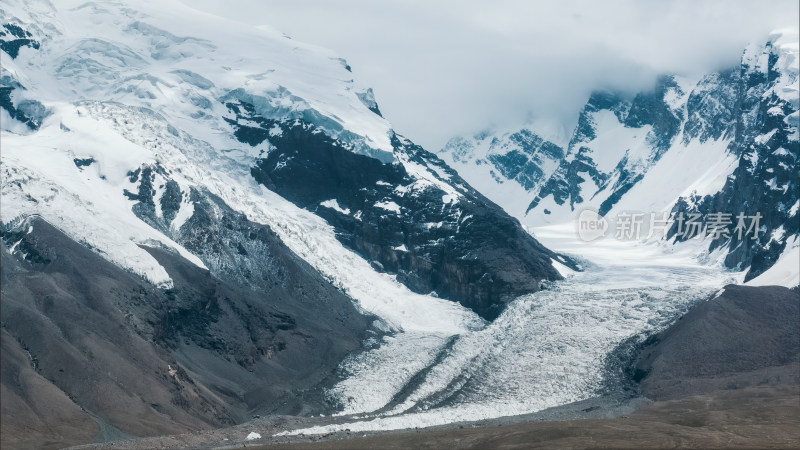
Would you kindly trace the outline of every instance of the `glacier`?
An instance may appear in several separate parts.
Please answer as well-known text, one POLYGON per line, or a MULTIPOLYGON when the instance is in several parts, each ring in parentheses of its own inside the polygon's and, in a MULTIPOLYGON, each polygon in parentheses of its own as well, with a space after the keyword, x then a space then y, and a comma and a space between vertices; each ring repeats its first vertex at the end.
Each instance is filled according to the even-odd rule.
POLYGON ((582 272, 574 272, 564 281, 556 282, 550 289, 518 298, 493 322, 481 328, 462 333, 443 347, 432 345, 419 336, 399 336, 417 343, 404 349, 389 339, 376 348, 351 358, 346 364, 348 377, 329 391, 346 405, 339 413, 345 419, 329 425, 320 425, 281 432, 277 436, 323 434, 347 430, 358 432, 418 428, 526 414, 600 396, 608 392, 612 376, 606 369, 606 357, 629 338, 641 341, 670 324, 698 302, 711 297, 726 284, 741 283, 743 274, 726 270, 718 259, 713 263, 699 263, 696 257, 697 248, 676 250, 663 243, 644 244, 620 241, 608 236, 592 243, 580 242, 571 223, 533 228, 532 232, 547 245, 571 255, 581 255, 582 272), (400 389, 391 373, 398 370, 395 361, 403 361, 402 367, 420 367, 435 357, 436 361, 410 389, 400 389), (383 352, 395 354, 394 359, 381 356, 383 352))

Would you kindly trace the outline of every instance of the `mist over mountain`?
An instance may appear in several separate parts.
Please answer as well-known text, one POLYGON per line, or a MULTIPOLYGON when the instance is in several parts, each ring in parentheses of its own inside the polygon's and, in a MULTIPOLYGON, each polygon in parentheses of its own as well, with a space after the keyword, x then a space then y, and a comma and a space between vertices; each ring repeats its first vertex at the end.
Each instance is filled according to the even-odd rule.
POLYGON ((766 42, 772 30, 797 26, 800 10, 796 2, 771 0, 764 3, 744 0, 645 2, 622 0, 601 3, 585 0, 552 3, 509 0, 491 3, 476 1, 447 2, 391 1, 378 4, 364 0, 350 0, 334 3, 312 0, 290 2, 238 0, 232 8, 225 2, 206 0, 191 3, 200 9, 255 25, 269 25, 298 40, 323 45, 347 57, 357 76, 374 89, 395 128, 429 150, 441 148, 454 135, 471 135, 489 126, 522 126, 528 117, 553 123, 569 132, 576 126, 577 113, 593 91, 600 89, 618 90, 630 97, 652 88, 659 75, 668 74, 696 77, 736 65, 746 44, 766 42), (425 104, 424 114, 419 111, 419 104, 425 104))

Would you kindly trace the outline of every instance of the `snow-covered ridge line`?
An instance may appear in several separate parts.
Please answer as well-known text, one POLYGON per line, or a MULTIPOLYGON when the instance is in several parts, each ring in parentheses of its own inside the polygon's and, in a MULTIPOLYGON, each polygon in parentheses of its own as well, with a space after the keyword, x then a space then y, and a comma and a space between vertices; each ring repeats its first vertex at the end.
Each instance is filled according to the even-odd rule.
POLYGON ((316 119, 322 129, 336 137, 343 129, 359 142, 354 148, 376 157, 391 159, 390 124, 371 110, 359 97, 366 89, 356 84, 347 65, 330 51, 294 41, 269 27, 250 27, 198 11, 176 0, 148 1, 129 3, 122 2, 103 4, 64 2, 36 5, 37 13, 24 2, 13 2, 3 9, 2 22, 22 25, 38 32, 41 49, 21 48, 21 55, 32 66, 21 71, 12 67, 8 70, 30 90, 35 86, 40 102, 54 99, 73 101, 86 99, 113 100, 165 110, 175 109, 175 95, 189 95, 193 103, 181 107, 174 118, 203 119, 203 108, 215 108, 230 95, 245 95, 268 99, 264 103, 277 118, 291 119, 299 115, 316 119))

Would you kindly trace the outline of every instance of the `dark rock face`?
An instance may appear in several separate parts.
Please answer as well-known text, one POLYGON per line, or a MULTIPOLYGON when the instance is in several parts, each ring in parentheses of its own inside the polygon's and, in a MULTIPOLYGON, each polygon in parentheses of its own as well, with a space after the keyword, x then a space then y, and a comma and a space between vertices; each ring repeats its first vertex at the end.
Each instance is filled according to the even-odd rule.
POLYGON ((492 147, 492 153, 486 157, 497 169, 506 178, 515 180, 526 189, 532 189, 545 175, 542 168, 546 161, 563 159, 565 155, 562 148, 544 139, 527 129, 524 129, 510 135, 508 141, 492 147))
POLYGON ((528 207, 528 211, 536 208, 543 199, 551 196, 559 206, 568 202, 572 210, 587 199, 581 189, 581 184, 590 179, 599 188, 598 193, 606 191, 608 195, 599 208, 599 215, 605 215, 643 176, 645 167, 638 161, 631 161, 625 155, 611 172, 603 172, 598 169, 588 148, 582 145, 597 138, 597 125, 591 115, 604 110, 611 111, 621 123, 630 128, 653 127, 647 140, 653 148, 644 165, 649 166, 657 162, 669 148, 675 136, 680 132, 683 116, 681 111, 670 108, 665 99, 670 91, 683 94, 673 76, 663 76, 658 79, 653 91, 638 93, 632 100, 626 100, 620 94, 612 92, 594 92, 579 116, 578 123, 565 153, 572 157, 562 159, 559 168, 542 186, 528 207))
POLYGON ((80 168, 89 166, 95 162, 97 162, 92 158, 84 158, 86 159, 78 158, 74 158, 73 161, 76 166, 76 167, 80 168))
POLYGON ((565 158, 560 161, 558 169, 544 182, 534 198, 529 205, 527 211, 533 210, 545 197, 552 196, 557 205, 563 205, 569 201, 570 208, 574 209, 576 204, 582 203, 584 199, 581 195, 580 184, 591 178, 598 185, 602 185, 609 176, 599 171, 591 157, 590 150, 579 145, 583 142, 588 142, 596 138, 596 126, 590 114, 603 110, 612 110, 619 120, 623 120, 628 111, 629 107, 618 95, 608 92, 594 92, 578 118, 578 123, 566 150, 563 154, 573 154, 571 161, 565 158))
MULTIPOLYGON (((770 44, 762 50, 769 64, 765 67, 754 67, 744 60, 738 71, 728 71, 706 77, 708 89, 695 91, 689 101, 690 120, 686 126, 691 128, 691 133, 703 139, 734 136, 728 150, 738 157, 738 165, 719 192, 700 198, 681 198, 672 212, 685 214, 698 213, 707 219, 710 213, 728 213, 734 227, 738 223, 737 216, 741 214, 748 217, 760 215, 759 230, 741 239, 736 236, 721 236, 710 244, 710 251, 723 246, 730 249, 725 261, 727 267, 743 269, 749 267, 745 281, 758 276, 775 263, 788 243, 786 237, 800 233, 800 220, 796 205, 800 197, 800 145, 798 141, 797 106, 777 96, 774 90, 780 75, 776 69, 777 56, 770 44), (714 105, 709 109, 700 109, 703 105, 714 105)), ((677 231, 677 223, 669 235, 674 236, 677 231)))
MULTIPOLYGON (((30 130, 37 130, 40 126, 47 113, 46 108, 38 101, 26 98, 18 94, 25 91, 25 87, 12 75, 7 72, 0 79, 0 108, 5 109, 11 118, 19 121, 26 125, 30 130)), ((27 47, 37 50, 41 47, 39 42, 34 39, 32 34, 19 25, 11 23, 5 23, 0 30, 0 49, 5 52, 14 60, 18 55, 20 48, 27 47)))
POLYGON ((28 31, 16 24, 10 23, 6 23, 0 31, 0 49, 6 52, 12 59, 17 58, 20 48, 25 47, 31 48, 37 50, 40 48, 40 44, 37 40, 33 39, 33 35, 28 31))
POLYGON ((16 98, 19 91, 24 91, 24 87, 11 77, 3 76, 0 80, 0 108, 5 109, 11 118, 19 121, 26 125, 30 130, 37 130, 40 126, 47 113, 46 109, 39 101, 22 98, 16 98))
MULTIPOLYGON (((37 412, 37 404, 52 404, 75 417, 75 423, 102 421, 101 427, 115 427, 122 433, 139 436, 170 434, 236 423, 248 419, 253 412, 302 413, 323 412, 324 404, 307 396, 302 402, 285 400, 294 389, 309 390, 332 374, 345 355, 359 348, 371 320, 355 310, 353 302, 282 245, 266 226, 254 226, 241 217, 229 217, 226 210, 219 222, 205 223, 200 214, 183 226, 185 242, 204 246, 202 257, 215 264, 211 273, 162 248, 147 249, 165 267, 175 286, 163 291, 108 262, 38 218, 15 227, 5 226, 2 237, 2 322, 4 350, 8 339, 30 354, 31 369, 21 367, 16 346, 1 354, 4 373, 35 373, 46 385, 31 392, 15 377, 3 377, 4 404, 10 390, 22 416, 61 427, 61 419, 37 412), (263 269, 243 283, 218 267, 226 264, 234 273, 234 235, 263 269), (240 237, 243 229, 250 239, 240 237)), ((62 434, 40 438, 56 442, 85 443, 87 438, 62 434)), ((4 422, 4 431, 20 437, 23 424, 4 422)))
POLYGON ((654 91, 638 93, 631 103, 624 120, 625 125, 632 128, 639 128, 650 124, 653 128, 653 138, 652 142, 657 151, 653 158, 654 162, 658 160, 663 152, 669 148, 672 140, 679 132, 684 117, 682 111, 670 108, 666 101, 667 96, 671 89, 679 95, 683 93, 679 85, 672 76, 662 76, 657 80, 654 91))
MULTIPOLYGON (((360 335, 371 319, 357 312, 350 298, 333 286, 308 264, 293 253, 268 226, 249 221, 246 216, 231 209, 220 199, 210 194, 193 189, 183 193, 178 183, 168 178, 169 174, 158 165, 144 166, 130 175, 139 181, 138 194, 125 194, 135 202, 132 206, 134 212, 149 225, 162 231, 202 260, 217 281, 249 291, 246 296, 263 296, 270 308, 276 308, 293 314, 254 310, 250 304, 238 311, 253 316, 248 322, 262 320, 261 315, 282 322, 276 329, 294 329, 296 317, 301 316, 306 320, 311 320, 323 313, 353 335, 360 335), (179 210, 184 196, 192 203, 193 215, 177 228, 170 224, 179 210), (164 191, 159 200, 161 215, 155 213, 155 182, 161 183, 164 191)), ((273 354, 283 349, 285 344, 254 349, 248 357, 257 359, 267 353, 273 354)), ((268 330, 276 328, 269 324, 253 322, 247 330, 268 330)), ((338 332, 335 327, 329 327, 330 339, 335 339, 338 332)), ((214 313, 216 305, 205 306, 209 314, 214 313)), ((203 328, 192 331, 199 336, 203 334, 203 328)), ((319 320, 319 326, 325 326, 326 320, 319 320)), ((182 323, 183 319, 179 317, 173 322, 182 323)), ((165 267, 169 261, 163 262, 157 257, 165 267)), ((186 313, 178 311, 179 316, 186 313)))
MULTIPOLYGON (((16 119, 24 124, 31 130, 37 130, 40 126, 47 113, 46 108, 38 101, 19 94, 25 92, 25 88, 9 71, 5 71, 0 80, 0 108, 5 109, 12 119, 16 119)), ((17 57, 21 48, 26 47, 36 50, 40 49, 40 44, 28 30, 18 24, 10 23, 4 23, 0 29, 0 49, 6 53, 13 59, 17 57)))
POLYGON ((513 180, 528 191, 536 191, 551 175, 551 168, 565 158, 564 148, 543 138, 534 132, 525 128, 518 131, 501 135, 493 135, 489 129, 476 134, 469 138, 458 137, 451 139, 440 153, 448 154, 455 163, 473 163, 479 166, 486 165, 491 168, 490 173, 494 181, 500 184, 513 180))
POLYGON ((588 148, 581 147, 574 154, 574 159, 569 162, 563 162, 558 169, 547 181, 528 207, 527 211, 534 209, 546 196, 552 196, 555 202, 560 205, 569 202, 570 208, 574 209, 576 204, 582 203, 584 199, 579 185, 590 178, 598 184, 604 183, 608 176, 597 170, 596 166, 589 155, 588 148))
POLYGON ((255 146, 267 139, 273 148, 252 170, 253 178, 297 205, 314 211, 335 227, 340 241, 373 262, 376 268, 397 275, 398 279, 415 292, 431 293, 459 302, 487 319, 496 318, 506 302, 521 294, 538 290, 540 281, 561 278, 549 261, 555 255, 529 236, 514 219, 470 187, 438 158, 403 138, 394 135, 392 143, 398 162, 388 163, 350 151, 348 144, 328 137, 309 123, 301 121, 275 121, 254 115, 252 106, 240 101, 226 104, 237 119, 230 121, 239 140, 255 146), (425 171, 429 179, 407 172, 406 164, 425 171), (238 125, 243 118, 260 126, 238 125), (328 207, 330 201, 335 201, 338 207, 328 207))
POLYGON ((700 304, 691 310, 671 327, 651 337, 644 342, 632 366, 632 374, 646 397, 658 400, 705 393, 720 389, 732 389, 763 385, 797 385, 800 381, 800 295, 784 287, 751 287, 730 285, 725 288, 723 294, 716 298, 700 304))
POLYGON ((710 139, 717 139, 733 136, 734 129, 737 121, 736 99, 739 94, 738 83, 740 79, 739 72, 735 67, 720 72, 707 75, 700 81, 688 98, 686 112, 687 118, 684 128, 684 142, 687 143, 693 139, 698 138, 702 143, 710 139))

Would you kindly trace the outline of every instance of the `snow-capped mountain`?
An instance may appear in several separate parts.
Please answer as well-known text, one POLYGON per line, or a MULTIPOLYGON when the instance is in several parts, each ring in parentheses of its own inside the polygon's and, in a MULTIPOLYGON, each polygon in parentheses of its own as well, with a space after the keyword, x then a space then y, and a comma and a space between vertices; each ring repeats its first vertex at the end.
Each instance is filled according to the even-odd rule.
MULTIPOLYGON (((796 29, 773 33, 768 43, 745 48, 739 66, 705 75, 699 81, 671 74, 659 77, 653 89, 630 97, 617 92, 595 91, 578 115, 577 125, 570 135, 551 126, 533 122, 521 129, 493 130, 451 140, 438 154, 470 183, 530 227, 573 221, 587 207, 610 219, 624 212, 655 213, 671 212, 678 216, 725 214, 736 226, 736 217, 761 215, 757 239, 744 240, 721 236, 703 243, 708 253, 723 248, 726 267, 749 270, 745 279, 754 278, 775 263, 783 254, 798 246, 798 100, 798 54, 796 29)), ((675 241, 687 240, 676 235, 679 226, 675 223, 666 236, 675 241)))
MULTIPOLYGON (((335 372, 346 355, 382 341, 385 349, 434 355, 457 334, 483 327, 519 295, 539 291, 543 281, 562 279, 559 271, 574 263, 542 246, 512 217, 471 187, 437 157, 396 133, 381 113, 372 91, 356 82, 347 62, 326 50, 297 42, 268 27, 251 28, 197 11, 177 0, 138 2, 4 2, 0 6, 2 165, 3 355, 29 355, 35 379, 48 388, 30 391, 27 384, 13 384, 21 420, 60 421, 61 413, 134 435, 171 433, 243 421, 253 412, 328 412, 331 407, 317 390, 300 403, 292 390, 311 390, 338 377, 335 372), (52 417, 30 406, 37 401, 60 405, 52 417), (124 409, 113 401, 127 397, 124 409)), ((401 387, 415 374, 403 371, 384 378, 401 387)), ((28 369, 20 358, 2 362, 22 375, 28 369)))
POLYGON ((10 5, 3 10, 3 98, 5 223, 36 213, 102 252, 114 262, 143 275, 156 284, 169 285, 169 277, 138 244, 152 240, 162 242, 212 272, 239 272, 235 256, 223 261, 201 255, 191 221, 202 205, 220 204, 274 227, 273 221, 257 217, 272 209, 263 186, 329 222, 342 245, 366 258, 377 271, 393 274, 413 291, 455 300, 489 318, 497 315, 505 302, 521 293, 538 290, 539 281, 560 278, 550 261, 555 256, 527 235, 517 222, 466 184, 434 156, 395 133, 379 111, 371 90, 358 86, 346 61, 322 49, 298 43, 268 28, 245 30, 172 1, 139 4, 108 3, 10 5), (32 192, 38 188, 53 192, 52 197, 32 192), (112 231, 126 230, 126 237, 112 231))

